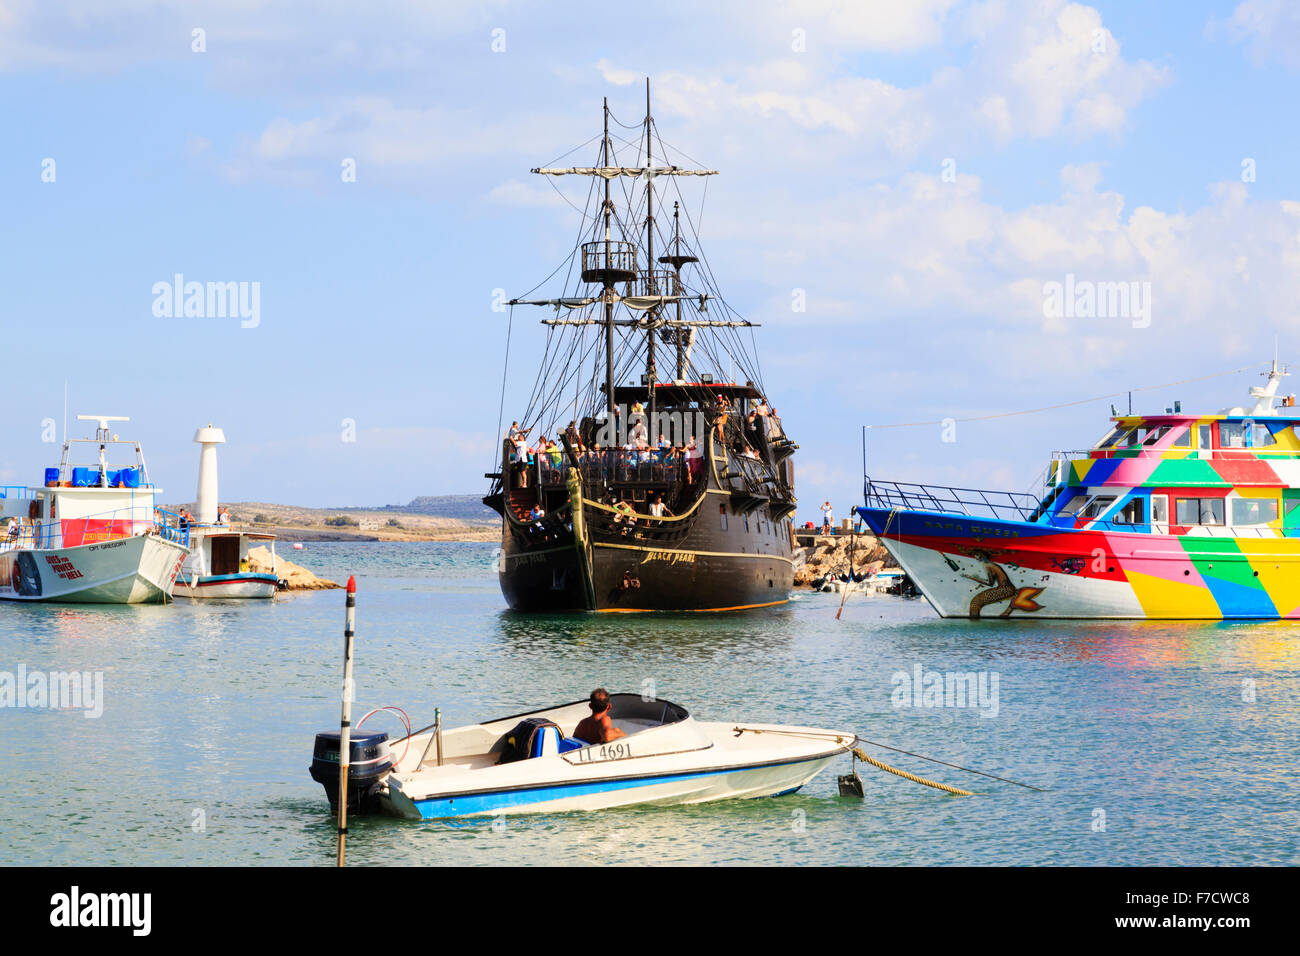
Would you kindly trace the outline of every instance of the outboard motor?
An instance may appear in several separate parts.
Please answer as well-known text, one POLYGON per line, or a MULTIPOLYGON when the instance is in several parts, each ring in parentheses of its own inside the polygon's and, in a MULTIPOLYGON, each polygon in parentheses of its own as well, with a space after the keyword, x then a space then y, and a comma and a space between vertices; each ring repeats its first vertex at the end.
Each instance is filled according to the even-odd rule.
MULTIPOLYGON (((353 730, 350 739, 351 755, 348 776, 348 814, 375 812, 379 810, 378 790, 381 779, 391 770, 393 763, 386 732, 360 732, 353 730)), ((333 813, 337 813, 340 766, 340 734, 338 730, 316 734, 310 773, 312 778, 325 788, 333 813)))

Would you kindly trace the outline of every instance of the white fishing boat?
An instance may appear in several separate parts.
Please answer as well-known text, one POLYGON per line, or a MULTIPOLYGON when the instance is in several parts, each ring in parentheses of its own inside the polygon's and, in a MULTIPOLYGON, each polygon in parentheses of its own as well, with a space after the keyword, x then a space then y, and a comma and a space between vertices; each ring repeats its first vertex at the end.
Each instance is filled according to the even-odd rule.
POLYGON ((200 461, 194 519, 189 525, 191 551, 176 581, 175 594, 193 599, 271 599, 278 590, 274 534, 239 530, 223 519, 218 507, 217 445, 225 442, 224 431, 209 424, 196 430, 194 441, 201 445, 200 461), (256 542, 266 543, 270 552, 270 566, 268 571, 252 570, 250 550, 256 542))
MULTIPOLYGON (((591 713, 585 700, 440 732, 432 726, 389 742, 386 733, 351 732, 348 813, 376 811, 412 820, 488 815, 602 809, 639 804, 691 804, 731 798, 778 796, 795 792, 819 774, 836 756, 851 753, 858 742, 854 733, 816 728, 735 722, 700 722, 677 704, 630 694, 611 694, 611 723, 627 735, 609 743, 591 744, 572 737, 579 722, 591 713)), ((339 763, 339 733, 318 734, 311 772, 337 810, 339 763)))
POLYGON ((155 507, 160 490, 152 484, 140 445, 111 434, 110 423, 130 420, 122 416, 82 416, 78 420, 98 422, 95 438, 65 440, 60 465, 46 469, 44 486, 7 486, 0 489, 1 518, 6 520, 0 543, 0 600, 96 603, 139 603, 167 601, 188 552, 188 530, 178 517, 155 507), (129 463, 115 462, 114 454, 129 449, 129 463))

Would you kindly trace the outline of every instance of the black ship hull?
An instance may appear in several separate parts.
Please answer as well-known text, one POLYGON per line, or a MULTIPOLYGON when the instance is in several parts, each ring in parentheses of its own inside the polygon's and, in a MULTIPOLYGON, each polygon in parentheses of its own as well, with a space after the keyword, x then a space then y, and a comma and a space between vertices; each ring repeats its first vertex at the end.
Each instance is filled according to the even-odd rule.
POLYGON ((517 489, 500 502, 504 521, 499 577, 503 593, 511 609, 530 612, 589 611, 612 612, 659 611, 724 611, 773 606, 788 602, 793 585, 792 532, 788 515, 793 503, 757 499, 738 482, 727 480, 728 459, 720 457, 702 470, 693 488, 683 488, 679 496, 691 502, 680 518, 660 522, 639 511, 631 523, 612 508, 585 497, 577 469, 570 469, 563 488, 541 482, 532 489, 517 489), (525 506, 537 500, 539 486, 549 520, 527 521, 525 506))

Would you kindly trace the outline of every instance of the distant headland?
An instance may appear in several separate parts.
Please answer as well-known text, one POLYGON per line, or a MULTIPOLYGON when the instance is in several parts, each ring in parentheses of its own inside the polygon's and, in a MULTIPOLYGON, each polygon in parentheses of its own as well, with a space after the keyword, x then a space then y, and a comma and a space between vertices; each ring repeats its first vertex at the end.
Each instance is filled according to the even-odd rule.
MULTIPOLYGON (((500 517, 473 495, 419 496, 406 505, 358 506, 318 508, 262 502, 221 502, 230 509, 233 523, 246 530, 266 531, 290 541, 497 541, 500 536, 500 517)), ((181 503, 193 511, 193 503, 181 503)), ((164 505, 174 511, 177 505, 164 505)))

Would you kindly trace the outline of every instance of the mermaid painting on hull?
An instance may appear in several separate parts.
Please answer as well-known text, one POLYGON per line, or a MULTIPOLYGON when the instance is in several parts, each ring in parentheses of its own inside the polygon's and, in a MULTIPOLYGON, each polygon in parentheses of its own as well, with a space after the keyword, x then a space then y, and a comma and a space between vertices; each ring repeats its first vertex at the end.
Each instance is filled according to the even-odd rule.
POLYGON ((965 573, 961 575, 986 589, 975 592, 970 602, 969 615, 972 619, 979 619, 982 608, 987 605, 1008 601, 1007 607, 999 616, 1008 618, 1013 610, 1036 611, 1043 607, 1032 600, 1044 589, 1031 587, 1019 588, 1012 584, 1005 570, 995 562, 987 551, 973 550, 970 555, 983 562, 986 575, 985 580, 965 573))

